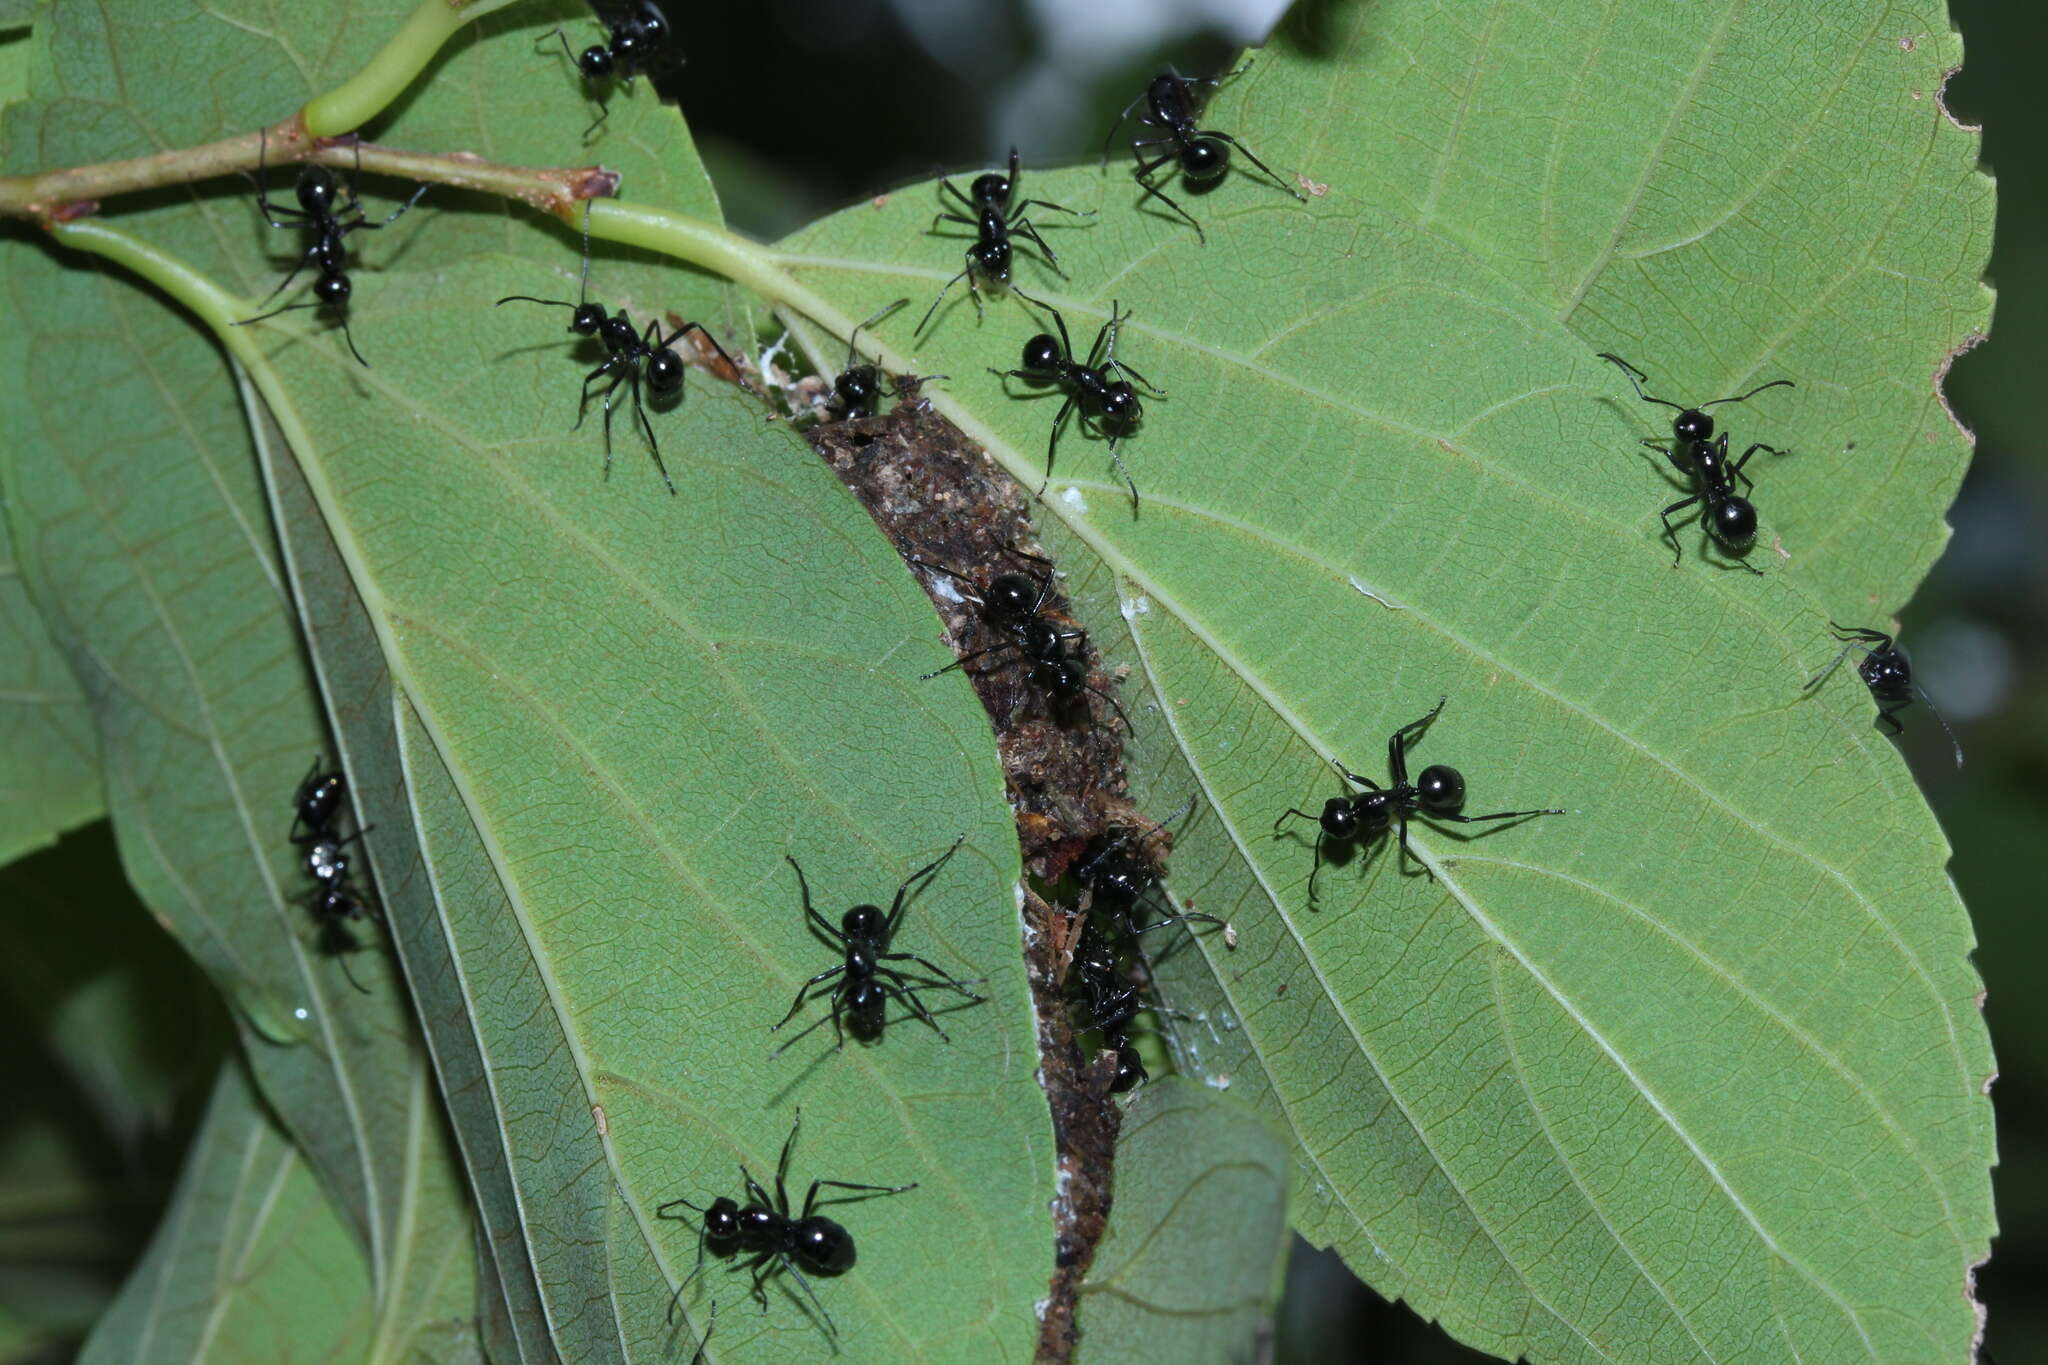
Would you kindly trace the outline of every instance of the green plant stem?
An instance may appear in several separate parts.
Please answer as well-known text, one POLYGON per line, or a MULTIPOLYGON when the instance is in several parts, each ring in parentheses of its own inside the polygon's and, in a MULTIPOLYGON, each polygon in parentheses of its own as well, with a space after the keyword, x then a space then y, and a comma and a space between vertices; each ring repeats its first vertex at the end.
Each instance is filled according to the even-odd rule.
POLYGON ((363 67, 340 86, 307 102, 300 117, 307 134, 315 138, 332 137, 359 128, 384 110, 415 79, 449 38, 474 19, 506 4, 512 0, 482 0, 466 5, 459 0, 423 0, 394 36, 363 67))

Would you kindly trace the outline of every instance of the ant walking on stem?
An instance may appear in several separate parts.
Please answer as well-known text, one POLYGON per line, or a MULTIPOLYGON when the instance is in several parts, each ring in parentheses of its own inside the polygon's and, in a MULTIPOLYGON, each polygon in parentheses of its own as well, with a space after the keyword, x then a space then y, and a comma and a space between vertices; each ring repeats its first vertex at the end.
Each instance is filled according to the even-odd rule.
POLYGON ((315 238, 292 270, 258 306, 267 304, 293 283, 309 262, 315 267, 314 301, 286 305, 231 324, 241 327, 296 310, 331 308, 353 357, 367 368, 368 364, 353 341, 346 311, 353 287, 348 276, 346 237, 357 230, 382 230, 413 206, 428 188, 422 184, 381 222, 371 222, 362 212, 355 183, 360 171, 360 144, 355 144, 356 172, 343 180, 324 165, 309 163, 301 168, 295 190, 299 208, 278 208, 267 196, 267 133, 260 136, 256 200, 271 228, 311 230, 315 238))

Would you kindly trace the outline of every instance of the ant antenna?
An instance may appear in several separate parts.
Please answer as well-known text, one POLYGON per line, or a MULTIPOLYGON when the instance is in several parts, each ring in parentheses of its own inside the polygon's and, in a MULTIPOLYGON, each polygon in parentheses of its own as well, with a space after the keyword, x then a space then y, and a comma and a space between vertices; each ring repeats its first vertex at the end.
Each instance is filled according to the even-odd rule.
POLYGON ((874 325, 909 302, 907 296, 896 300, 879 310, 857 325, 849 335, 849 348, 846 369, 851 370, 858 356, 855 343, 859 332, 874 325))
MULTIPOLYGON (((315 309, 325 306, 325 300, 286 305, 254 317, 235 321, 229 325, 237 327, 263 321, 285 312, 306 309, 315 309)), ((345 340, 354 358, 366 368, 370 367, 353 341, 351 332, 345 316, 337 315, 337 320, 343 331, 345 340)))
POLYGON ((1916 683, 1912 687, 1929 711, 1941 725, 1953 747, 1957 766, 1960 770, 1964 763, 1963 749, 1947 722, 1924 689, 1916 683))
POLYGON ((1777 379, 1762 384, 1746 393, 1737 396, 1722 398, 1699 404, 1697 408, 1702 409, 1724 403, 1740 403, 1766 390, 1779 386, 1796 387, 1795 382, 1788 379, 1777 379))

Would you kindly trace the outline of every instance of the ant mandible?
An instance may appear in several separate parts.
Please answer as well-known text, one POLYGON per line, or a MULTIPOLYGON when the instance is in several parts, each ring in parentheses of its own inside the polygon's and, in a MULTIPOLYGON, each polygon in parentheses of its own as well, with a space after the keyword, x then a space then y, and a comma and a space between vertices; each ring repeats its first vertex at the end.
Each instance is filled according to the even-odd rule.
POLYGON ((1831 662, 1804 685, 1803 691, 1816 688, 1831 674, 1851 651, 1861 651, 1866 658, 1855 667, 1870 693, 1881 703, 1876 723, 1892 735, 1903 733, 1904 727, 1895 714, 1909 705, 1916 692, 1950 738, 1959 769, 1964 763, 1962 747, 1926 692, 1913 681, 1909 657, 1892 636, 1869 628, 1845 627, 1830 621, 1831 630, 1843 646, 1831 662))
POLYGON ((1024 213, 1028 207, 1040 207, 1076 216, 1092 216, 1096 210, 1078 211, 1041 199, 1014 199, 1020 182, 1019 155, 1015 146, 1010 149, 1007 176, 990 171, 975 178, 968 193, 963 193, 947 178, 941 178, 941 192, 950 193, 975 216, 943 211, 936 215, 927 233, 934 231, 942 221, 975 227, 978 239, 966 249, 964 268, 944 285, 913 335, 922 333, 953 284, 965 279, 979 319, 984 313, 977 280, 985 287, 1001 287, 1009 285, 1013 256, 1011 233, 1025 236, 1041 250, 1051 268, 1063 279, 1068 278, 1055 253, 1024 213))
POLYGON ((634 77, 645 70, 663 98, 675 97, 662 88, 663 80, 682 65, 682 58, 671 46, 672 28, 654 0, 626 0, 622 3, 592 0, 592 8, 607 31, 606 41, 586 47, 580 54, 572 54, 564 30, 557 28, 554 32, 565 54, 586 80, 586 92, 599 108, 599 114, 583 132, 584 143, 608 118, 608 100, 594 93, 596 83, 616 74, 630 90, 634 77))
POLYGON ((265 305, 285 290, 310 261, 317 269, 313 302, 286 305, 230 325, 241 326, 263 321, 289 311, 332 307, 353 356, 367 368, 368 364, 353 341, 345 309, 351 296, 345 237, 356 230, 382 230, 416 203, 428 187, 422 184, 381 222, 371 222, 363 215, 356 190, 356 177, 360 172, 360 143, 355 146, 357 170, 343 182, 328 167, 312 163, 301 168, 295 191, 299 208, 276 208, 267 195, 267 132, 259 139, 258 204, 270 226, 282 229, 310 229, 316 237, 286 278, 261 302, 265 305))
POLYGON ((1002 378, 1020 378, 1035 384, 1057 384, 1067 395, 1051 427, 1044 483, 1039 491, 1041 497, 1049 484, 1060 431, 1069 414, 1079 408, 1084 431, 1092 425, 1107 437, 1109 453, 1130 492, 1135 517, 1139 503, 1138 492, 1116 448, 1119 438, 1129 434, 1143 414, 1137 391, 1123 376, 1134 378, 1159 399, 1167 394, 1114 355, 1118 329, 1131 315, 1120 313, 1119 304, 1113 300, 1111 316, 1099 330, 1085 363, 1076 362, 1064 318, 1057 309, 1030 299, 1026 300, 1050 312, 1060 335, 1040 333, 1024 343, 1020 370, 990 371, 1002 378))
MULTIPOLYGON (((835 378, 833 394, 827 405, 834 420, 846 420, 875 416, 885 377, 879 365, 864 360, 857 364, 859 357, 856 344, 859 331, 869 328, 908 302, 908 298, 899 298, 878 311, 853 328, 849 336, 847 367, 835 378)), ((945 375, 904 375, 895 377, 893 387, 899 397, 908 396, 923 382, 949 378, 945 375)))
POLYGON ((1739 566, 1755 575, 1762 572, 1738 558, 1753 544, 1758 525, 1754 504, 1734 491, 1734 479, 1740 479, 1746 491, 1753 491, 1753 484, 1742 468, 1758 450, 1781 456, 1786 452, 1762 443, 1754 443, 1732 464, 1728 457, 1729 435, 1723 430, 1716 440, 1714 421, 1703 409, 1723 403, 1739 403, 1776 386, 1794 387, 1793 380, 1772 380, 1738 396, 1723 398, 1692 407, 1648 394, 1641 385, 1647 375, 1614 353, 1598 353, 1598 357, 1615 364, 1629 379, 1641 399, 1678 410, 1673 423, 1673 443, 1667 447, 1648 437, 1641 443, 1663 454, 1680 474, 1692 481, 1696 493, 1663 509, 1661 514, 1666 536, 1674 546, 1674 568, 1683 555, 1669 515, 1698 503, 1703 505, 1700 519, 1739 566))
MULTIPOLYGON (((807 925, 813 934, 844 951, 844 962, 812 976, 799 990, 789 1012, 770 1031, 777 1031, 797 1015, 814 987, 837 976, 843 978, 832 989, 831 1019, 839 1048, 843 1048, 842 1010, 851 1015, 855 1037, 874 1038, 882 1033, 887 996, 896 994, 947 1043, 950 1039, 918 997, 913 984, 885 962, 912 961, 938 979, 914 984, 954 989, 975 1003, 984 998, 967 989, 968 982, 949 978, 935 965, 915 954, 888 951, 903 914, 910 890, 932 876, 955 854, 964 838, 964 832, 942 856, 908 876, 898 889, 887 916, 873 904, 859 904, 846 911, 837 930, 814 908, 804 872, 793 855, 785 856, 798 875, 807 925)), ((821 1019, 776 1049, 773 1055, 779 1056, 821 1023, 821 1019)))
POLYGON ((1351 796, 1330 798, 1318 816, 1291 807, 1274 822, 1276 833, 1290 816, 1315 821, 1319 826, 1308 896, 1313 903, 1325 839, 1342 843, 1360 839, 1369 840, 1385 833, 1391 824, 1398 823, 1400 848, 1404 860, 1414 857, 1408 843, 1409 815, 1464 824, 1563 813, 1561 809, 1514 810, 1476 816, 1459 814, 1465 800, 1465 781, 1457 769, 1444 765, 1432 765, 1423 769, 1414 783, 1408 779, 1406 750, 1441 712, 1448 698, 1441 698, 1429 714, 1397 730, 1388 740, 1388 763, 1393 785, 1385 788, 1333 761, 1333 766, 1344 779, 1368 790, 1351 796))
POLYGON ((670 1217, 669 1209, 686 1208, 703 1216, 696 1267, 678 1286, 668 1311, 671 1324, 685 1289, 702 1269, 706 1244, 720 1257, 737 1252, 751 1255, 751 1261, 732 1267, 752 1272, 752 1295, 766 1312, 765 1278, 780 1269, 795 1277, 823 1319, 827 1332, 836 1335, 836 1327, 798 1266, 820 1276, 841 1274, 856 1262, 855 1242, 842 1225, 814 1212, 821 1203, 849 1202, 848 1195, 820 1201, 817 1194, 825 1187, 888 1195, 917 1189, 917 1183, 892 1187, 819 1179, 813 1180, 799 1215, 791 1216, 786 1184, 790 1155, 801 1123, 799 1107, 779 1157, 773 1201, 742 1163, 741 1168, 747 1201, 744 1205, 729 1197, 716 1198, 710 1206, 699 1206, 684 1198, 658 1205, 656 1217, 670 1217))
POLYGON ((1152 174, 1174 162, 1186 180, 1197 187, 1213 186, 1228 170, 1230 147, 1237 148, 1274 183, 1301 202, 1308 202, 1302 193, 1285 182, 1236 137, 1216 129, 1203 129, 1196 127, 1196 101, 1191 87, 1197 84, 1215 86, 1246 69, 1242 67, 1223 78, 1190 80, 1170 70, 1152 78, 1144 94, 1127 106, 1105 139, 1103 160, 1107 162, 1110 143, 1138 103, 1145 102, 1148 111, 1138 118, 1142 125, 1165 132, 1163 137, 1135 140, 1132 145, 1138 159, 1132 175, 1144 190, 1139 203, 1147 197, 1157 198, 1193 226, 1201 243, 1206 246, 1206 234, 1190 213, 1150 182, 1152 174), (1166 146, 1166 151, 1146 162, 1144 148, 1166 146))
POLYGON ((583 337, 598 337, 606 352, 606 360, 586 375, 579 398, 579 415, 571 430, 579 429, 586 415, 589 386, 608 375, 613 377, 602 398, 605 451, 604 476, 608 478, 612 460, 611 425, 613 396, 622 385, 627 385, 634 413, 642 428, 656 466, 672 496, 677 492, 661 458, 658 441, 644 410, 640 392, 643 375, 649 394, 660 399, 683 392, 685 365, 671 346, 690 332, 697 332, 737 375, 740 368, 701 324, 690 320, 664 338, 658 319, 651 319, 644 332, 637 332, 623 307, 608 317, 602 305, 587 301, 590 203, 585 200, 582 267, 578 302, 509 295, 496 301, 496 307, 516 300, 573 309, 568 331, 583 337))
POLYGON ((997 575, 981 586, 965 573, 914 555, 910 562, 976 588, 984 624, 1007 637, 993 645, 973 650, 940 669, 920 675, 920 680, 929 680, 992 654, 1011 652, 1026 664, 1030 681, 1060 704, 1076 702, 1084 691, 1099 697, 1113 708, 1128 733, 1133 728, 1116 699, 1089 682, 1084 650, 1087 633, 1079 628, 1064 629, 1047 615, 1045 605, 1052 593, 1053 579, 1051 561, 1012 546, 1006 547, 1011 555, 1044 567, 1042 573, 1008 572, 997 575))

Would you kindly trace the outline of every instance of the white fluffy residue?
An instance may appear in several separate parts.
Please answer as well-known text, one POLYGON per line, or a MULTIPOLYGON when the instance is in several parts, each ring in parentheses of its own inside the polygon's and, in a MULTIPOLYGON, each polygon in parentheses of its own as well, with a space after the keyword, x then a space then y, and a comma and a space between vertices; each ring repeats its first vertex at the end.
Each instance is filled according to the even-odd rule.
POLYGON ((1061 500, 1081 514, 1085 515, 1087 511, 1085 500, 1079 489, 1071 485, 1062 490, 1060 495, 1061 500))

